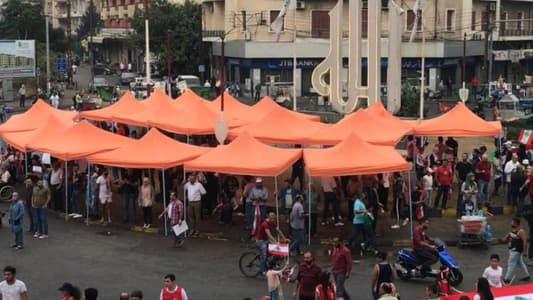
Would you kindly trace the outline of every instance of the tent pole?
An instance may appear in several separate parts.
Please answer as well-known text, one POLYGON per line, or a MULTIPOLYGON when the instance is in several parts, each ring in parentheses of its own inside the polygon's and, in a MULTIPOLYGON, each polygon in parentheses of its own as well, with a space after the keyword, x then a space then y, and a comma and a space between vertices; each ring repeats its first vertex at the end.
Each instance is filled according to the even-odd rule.
POLYGON ((24 152, 25 168, 25 175, 27 178, 28 174, 28 160, 27 151, 24 152))
POLYGON ((311 177, 312 176, 308 175, 308 211, 309 215, 308 220, 308 246, 312 245, 311 244, 311 235, 312 217, 312 213, 311 208, 312 210, 311 201, 311 177))
POLYGON ((408 191, 409 209, 410 227, 410 237, 412 241, 413 239, 413 220, 412 207, 412 203, 411 188, 412 190, 411 183, 411 170, 409 170, 408 173, 408 191))
MULTIPOLYGON (((186 223, 187 221, 187 217, 188 201, 186 201, 186 191, 184 187, 183 190, 183 194, 184 212, 184 217, 186 223)), ((184 164, 183 167, 183 186, 187 180, 186 175, 186 170, 184 164)), ((188 145, 189 143, 189 136, 187 133, 187 141, 186 139, 188 145)), ((185 236, 187 236, 187 232, 185 232, 185 236)))
MULTIPOLYGON (((163 203, 165 209, 167 206, 166 193, 165 174, 165 169, 162 169, 161 172, 162 172, 163 190, 163 203)), ((164 214, 164 235, 167 236, 168 236, 167 219, 168 214, 164 214)))
POLYGON ((65 220, 69 221, 68 220, 69 218, 68 209, 68 162, 69 161, 65 160, 65 188, 65 220))
MULTIPOLYGON (((276 211, 276 221, 279 227, 280 224, 279 221, 279 208, 278 201, 277 197, 275 197, 276 211)), ((277 176, 275 176, 275 193, 279 192, 278 191, 278 183, 277 176)), ((290 224, 289 225, 290 227, 290 224)))
POLYGON ((89 202, 92 198, 92 191, 91 172, 91 166, 90 162, 88 162, 87 167, 87 189, 85 197, 86 197, 85 201, 86 205, 86 224, 88 227, 89 223, 89 208, 90 210, 89 202))

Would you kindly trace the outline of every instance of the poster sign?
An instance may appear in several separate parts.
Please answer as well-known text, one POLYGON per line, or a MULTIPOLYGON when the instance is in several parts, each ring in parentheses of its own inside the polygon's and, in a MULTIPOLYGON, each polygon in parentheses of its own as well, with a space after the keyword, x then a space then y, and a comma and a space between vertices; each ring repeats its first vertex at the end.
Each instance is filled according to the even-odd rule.
POLYGON ((0 40, 0 78, 12 78, 35 77, 35 40, 0 40))
POLYGON ((497 61, 505 61, 510 60, 509 55, 509 51, 507 50, 495 50, 494 52, 493 50, 494 60, 497 61))

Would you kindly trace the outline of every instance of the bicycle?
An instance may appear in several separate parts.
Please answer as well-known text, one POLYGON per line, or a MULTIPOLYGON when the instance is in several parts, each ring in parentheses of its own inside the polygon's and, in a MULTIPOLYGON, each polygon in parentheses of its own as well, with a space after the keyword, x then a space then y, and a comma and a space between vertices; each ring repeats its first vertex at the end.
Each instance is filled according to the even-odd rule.
POLYGON ((1 187, 0 188, 0 201, 4 202, 8 202, 11 200, 13 192, 15 191, 14 187, 10 185, 5 185, 1 187))

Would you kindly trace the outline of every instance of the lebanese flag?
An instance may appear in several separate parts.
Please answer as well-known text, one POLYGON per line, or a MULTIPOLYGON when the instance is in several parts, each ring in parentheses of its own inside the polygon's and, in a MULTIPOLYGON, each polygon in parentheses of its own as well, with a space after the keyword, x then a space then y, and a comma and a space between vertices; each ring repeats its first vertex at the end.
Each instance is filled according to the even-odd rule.
POLYGON ((518 139, 519 143, 527 145, 532 143, 533 141, 533 134, 532 130, 528 130, 522 129, 520 132, 518 139))
POLYGON ((254 236, 256 235, 260 225, 261 225, 262 220, 260 210, 259 203, 256 203, 254 214, 253 227, 252 225, 251 235, 254 236))
POLYGON ((268 247, 268 253, 272 255, 281 256, 289 256, 289 244, 269 244, 268 247))
MULTIPOLYGON (((533 284, 525 284, 523 285, 518 285, 508 286, 500 288, 490 288, 496 300, 529 300, 533 299, 533 284)), ((458 295, 454 295, 449 297, 441 297, 441 300, 458 300, 462 296, 469 296, 472 300, 476 292, 470 292, 462 294, 458 295)))

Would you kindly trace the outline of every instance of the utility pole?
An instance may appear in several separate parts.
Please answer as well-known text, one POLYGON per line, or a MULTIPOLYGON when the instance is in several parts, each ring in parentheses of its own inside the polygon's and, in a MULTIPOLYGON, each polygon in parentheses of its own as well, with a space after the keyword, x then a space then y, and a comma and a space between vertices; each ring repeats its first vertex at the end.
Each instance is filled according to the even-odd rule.
POLYGON ((224 102, 225 82, 225 35, 221 35, 221 48, 220 69, 220 85, 221 105, 221 112, 224 112, 224 102))
POLYGON ((89 12, 89 41, 88 46, 89 56, 91 67, 91 82, 94 82, 94 55, 92 45, 93 47, 93 21, 94 15, 93 17, 94 4, 93 0, 90 1, 89 12))
POLYGON ((171 61, 170 42, 170 37, 171 31, 169 30, 167 30, 166 40, 167 54, 167 71, 168 89, 167 87, 168 94, 171 98, 171 87, 172 83, 171 70, 171 61))
POLYGON ((46 88, 49 95, 51 89, 50 74, 50 51, 49 30, 49 17, 48 4, 50 0, 46 1, 45 2, 45 19, 46 49, 46 88))
POLYGON ((147 85, 146 83, 147 92, 147 96, 150 96, 151 92, 151 75, 150 56, 149 35, 149 7, 150 1, 148 0, 144 0, 144 6, 145 28, 145 59, 146 77, 147 85))
POLYGON ((72 38, 71 9, 71 0, 67 0, 67 66, 68 82, 70 85, 73 81, 72 80, 73 73, 72 75, 72 38))
POLYGON ((465 82, 466 80, 466 45, 467 41, 466 40, 467 36, 465 31, 464 35, 463 44, 463 51, 462 68, 462 82, 465 82))

